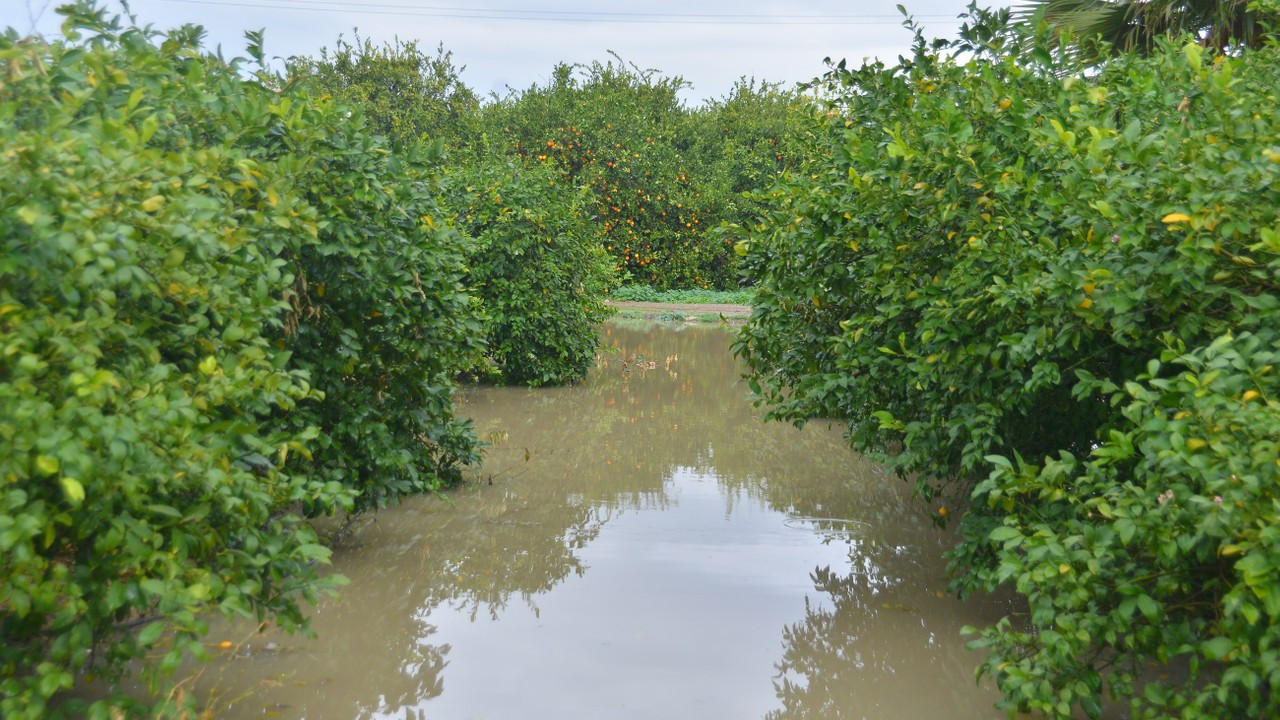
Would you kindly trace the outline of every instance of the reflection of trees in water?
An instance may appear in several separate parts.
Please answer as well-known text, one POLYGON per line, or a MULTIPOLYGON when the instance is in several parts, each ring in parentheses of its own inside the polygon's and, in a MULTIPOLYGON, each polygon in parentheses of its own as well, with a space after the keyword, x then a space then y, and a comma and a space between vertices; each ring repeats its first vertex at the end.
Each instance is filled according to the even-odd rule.
POLYGON ((978 690, 966 695, 956 690, 972 686, 972 671, 978 660, 964 651, 953 640, 962 625, 995 619, 978 617, 978 608, 935 594, 942 585, 942 564, 935 549, 875 541, 850 541, 851 570, 845 574, 822 566, 810 574, 819 599, 806 598, 804 619, 783 629, 783 657, 776 665, 775 688, 783 708, 766 713, 766 720, 953 717, 964 708, 979 712, 991 707, 978 690))

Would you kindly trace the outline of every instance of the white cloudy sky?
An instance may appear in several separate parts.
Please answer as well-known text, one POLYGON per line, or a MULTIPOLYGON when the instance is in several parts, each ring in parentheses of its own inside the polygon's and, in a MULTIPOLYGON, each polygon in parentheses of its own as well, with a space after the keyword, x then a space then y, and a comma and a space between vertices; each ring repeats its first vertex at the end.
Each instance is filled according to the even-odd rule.
MULTIPOLYGON (((694 85, 686 98, 692 102, 724 95, 740 75, 794 84, 822 73, 824 56, 858 62, 871 56, 891 60, 907 50, 911 38, 892 0, 796 0, 625 0, 590 2, 586 0, 274 0, 132 0, 131 7, 142 22, 164 28, 191 22, 207 28, 209 47, 220 44, 228 56, 242 53, 244 29, 266 28, 266 50, 271 56, 311 55, 358 27, 361 35, 379 42, 393 38, 416 39, 429 51, 441 42, 466 69, 462 79, 482 94, 544 82, 557 62, 582 63, 607 59, 610 49, 636 65, 683 77, 694 85)), ((57 34, 61 18, 53 10, 65 0, 0 0, 0 24, 26 32, 33 28, 47 36, 57 34)), ((953 37, 967 0, 904 0, 904 6, 924 24, 930 36, 953 37)), ((119 8, 118 0, 102 0, 110 7, 119 8)), ((990 0, 990 4, 1004 4, 1009 0, 990 0)))

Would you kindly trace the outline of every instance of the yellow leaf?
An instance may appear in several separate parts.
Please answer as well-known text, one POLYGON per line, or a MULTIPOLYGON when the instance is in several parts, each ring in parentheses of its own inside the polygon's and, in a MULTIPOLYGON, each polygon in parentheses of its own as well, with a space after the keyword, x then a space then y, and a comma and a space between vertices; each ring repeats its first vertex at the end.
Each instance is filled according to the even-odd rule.
POLYGON ((1204 448, 1207 444, 1205 440, 1198 438, 1191 438, 1186 441, 1186 446, 1188 450, 1195 451, 1204 448))
POLYGON ((1060 574, 1067 574, 1071 569, 1069 565, 1063 563, 1059 565, 1058 570, 1060 574))
POLYGON ((1242 396, 1242 402, 1248 402, 1259 397, 1260 393, 1254 390, 1250 390, 1245 392, 1242 396))
POLYGON ((1169 224, 1187 222, 1189 222, 1191 218, 1187 215, 1182 213, 1170 213, 1162 218, 1162 222, 1169 224))
POLYGON ((59 470, 60 464, 57 458, 45 455, 37 455, 35 462, 36 470, 43 475, 53 475, 59 470))
POLYGON ((212 356, 208 356, 198 364, 198 368, 204 375, 213 375, 217 368, 217 360, 212 356))
POLYGON ((159 210, 165 204, 165 198, 161 195, 157 194, 150 197, 145 200, 140 204, 140 208, 145 212, 151 213, 159 210))
POLYGON ((83 486, 78 479, 70 477, 61 477, 60 482, 67 499, 73 504, 80 504, 85 498, 85 491, 83 486))
POLYGON ((1086 295, 1093 293, 1097 286, 1093 283, 1087 283, 1083 286, 1083 290, 1086 295))
POLYGON ((1093 303, 1091 299, 1086 297, 1077 306, 1083 309, 1087 309, 1091 307, 1093 303))

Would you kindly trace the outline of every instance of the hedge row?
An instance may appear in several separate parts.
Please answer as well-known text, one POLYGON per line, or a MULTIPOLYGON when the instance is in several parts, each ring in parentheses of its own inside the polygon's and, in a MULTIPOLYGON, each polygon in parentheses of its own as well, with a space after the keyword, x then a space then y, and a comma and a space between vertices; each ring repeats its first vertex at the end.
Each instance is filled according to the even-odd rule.
POLYGON ((1280 503, 1276 345, 1280 340, 1280 155, 1280 51, 1275 46, 1215 56, 1193 40, 1164 40, 1150 56, 1120 55, 1094 71, 1078 66, 1050 37, 1007 24, 1008 14, 976 13, 956 42, 930 44, 917 34, 915 52, 897 63, 833 69, 822 88, 831 102, 812 119, 813 163, 774 187, 772 216, 743 236, 744 267, 758 286, 754 314, 736 349, 752 365, 752 383, 775 416, 798 421, 817 416, 845 418, 855 447, 878 454, 901 475, 914 473, 940 524, 958 516, 962 538, 953 554, 954 588, 961 593, 1007 585, 1027 597, 1029 620, 983 629, 976 644, 991 650, 983 669, 1001 686, 1006 709, 1066 718, 1078 709, 1095 718, 1107 697, 1130 702, 1141 717, 1268 717, 1276 715, 1280 636, 1280 503))

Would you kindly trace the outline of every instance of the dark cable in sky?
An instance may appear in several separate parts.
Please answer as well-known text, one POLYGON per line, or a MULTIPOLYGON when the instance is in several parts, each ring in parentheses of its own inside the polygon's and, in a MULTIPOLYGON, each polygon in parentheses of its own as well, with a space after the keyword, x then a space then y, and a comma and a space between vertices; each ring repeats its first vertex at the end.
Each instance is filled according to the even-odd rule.
MULTIPOLYGON (((373 14, 515 21, 644 24, 709 25, 899 25, 903 20, 903 16, 885 15, 787 15, 659 13, 468 8, 376 3, 360 3, 347 0, 261 0, 257 2, 236 2, 232 0, 165 0, 175 3, 216 6, 250 7, 259 9, 322 12, 351 12, 373 14)), ((919 15, 915 19, 943 19, 959 21, 949 16, 919 15)))

